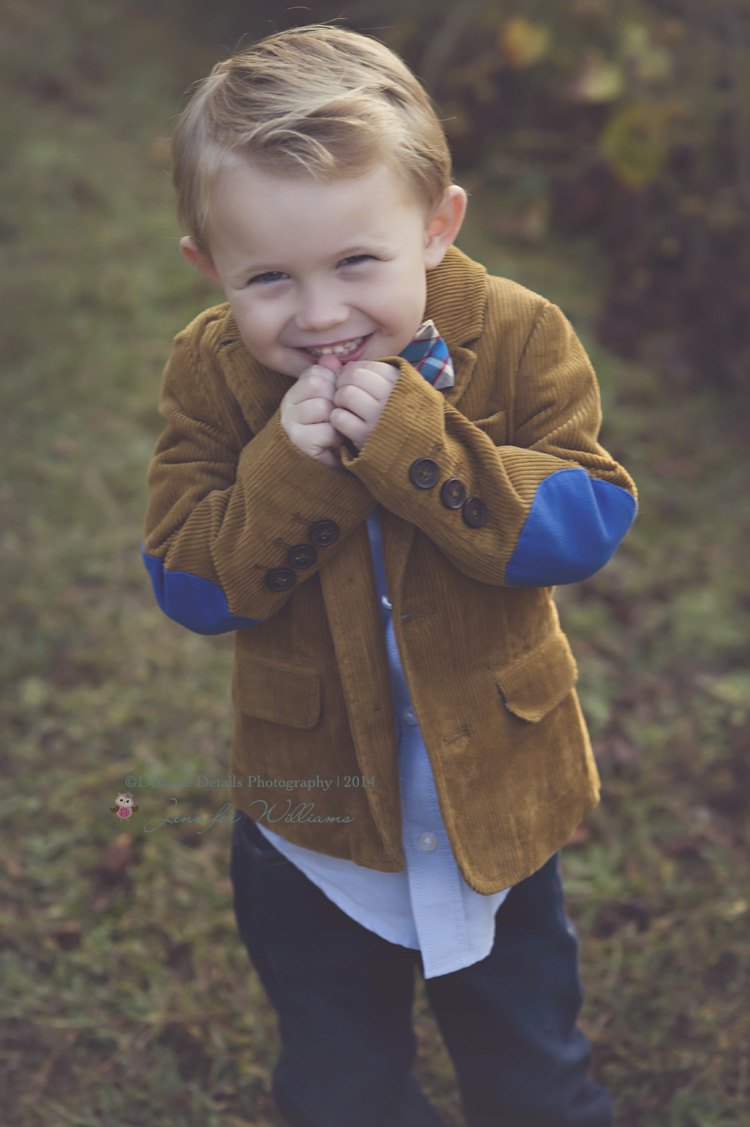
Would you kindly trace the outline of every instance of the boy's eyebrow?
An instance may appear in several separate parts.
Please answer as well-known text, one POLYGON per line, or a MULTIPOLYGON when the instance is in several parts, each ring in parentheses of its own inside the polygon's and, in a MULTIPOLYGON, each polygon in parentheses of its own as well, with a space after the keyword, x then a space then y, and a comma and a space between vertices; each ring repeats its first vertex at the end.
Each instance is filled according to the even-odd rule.
POLYGON ((362 253, 385 253, 388 248, 386 243, 377 239, 372 239, 343 248, 332 257, 339 258, 343 258, 362 253))

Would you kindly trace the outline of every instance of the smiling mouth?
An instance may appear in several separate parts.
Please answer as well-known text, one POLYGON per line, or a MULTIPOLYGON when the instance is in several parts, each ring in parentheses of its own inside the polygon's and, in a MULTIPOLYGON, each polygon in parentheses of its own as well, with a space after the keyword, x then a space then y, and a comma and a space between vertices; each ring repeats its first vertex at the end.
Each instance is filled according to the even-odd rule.
POLYGON ((343 356, 355 351, 359 348, 366 338, 365 336, 361 336, 349 340, 329 345, 317 347, 307 346, 303 350, 317 356, 330 355, 343 356))

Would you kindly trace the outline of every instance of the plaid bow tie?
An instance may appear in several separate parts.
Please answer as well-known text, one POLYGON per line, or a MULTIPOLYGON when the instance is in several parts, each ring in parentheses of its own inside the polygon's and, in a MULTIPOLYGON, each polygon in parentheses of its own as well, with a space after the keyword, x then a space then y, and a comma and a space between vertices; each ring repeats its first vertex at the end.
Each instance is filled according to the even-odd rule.
POLYGON ((454 385, 454 369, 448 348, 432 320, 427 320, 419 328, 413 339, 399 355, 416 368, 431 385, 437 389, 443 389, 454 385))

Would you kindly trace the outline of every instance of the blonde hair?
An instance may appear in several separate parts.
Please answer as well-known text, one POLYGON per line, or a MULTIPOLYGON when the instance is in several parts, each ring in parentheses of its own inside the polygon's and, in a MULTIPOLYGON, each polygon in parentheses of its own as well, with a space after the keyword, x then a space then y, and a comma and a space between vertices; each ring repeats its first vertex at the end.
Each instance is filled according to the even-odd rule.
POLYGON ((381 42, 341 27, 319 24, 279 32, 221 63, 195 87, 173 135, 173 173, 180 222, 201 248, 205 249, 211 187, 217 172, 245 155, 265 169, 284 175, 307 175, 326 180, 358 176, 384 160, 408 181, 428 213, 436 208, 451 180, 451 158, 443 130, 427 93, 403 61, 381 42))

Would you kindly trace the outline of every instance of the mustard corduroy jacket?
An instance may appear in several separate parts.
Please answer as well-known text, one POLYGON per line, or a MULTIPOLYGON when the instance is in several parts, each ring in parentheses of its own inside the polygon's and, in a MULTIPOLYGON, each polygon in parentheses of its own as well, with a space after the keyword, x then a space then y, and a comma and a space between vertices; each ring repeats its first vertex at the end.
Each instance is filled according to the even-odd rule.
POLYGON ((601 418, 598 388, 590 362, 560 309, 513 282, 488 276, 484 268, 453 247, 439 267, 429 273, 425 316, 434 319, 455 361, 455 386, 438 392, 404 359, 390 358, 401 370, 381 416, 358 457, 342 449, 343 472, 322 465, 295 448, 279 425, 279 404, 293 379, 262 367, 246 350, 227 304, 203 312, 177 338, 165 372, 160 408, 167 421, 148 470, 150 496, 143 553, 159 603, 168 615, 199 633, 236 630, 232 800, 254 818, 270 808, 266 823, 301 846, 386 872, 403 870, 397 743, 382 622, 366 523, 367 513, 380 504, 385 571, 401 661, 436 782, 441 811, 460 871, 472 889, 488 895, 535 873, 598 801, 599 780, 574 686, 577 669, 552 600, 552 587, 592 575, 609 558, 636 515, 636 489, 630 477, 597 442, 601 418), (315 778, 329 781, 328 789, 285 786, 315 778))

